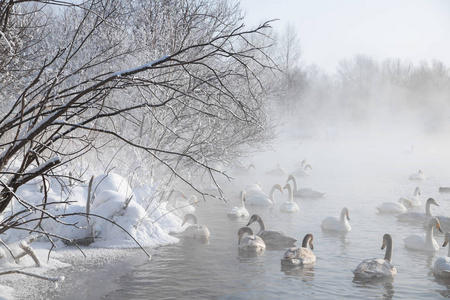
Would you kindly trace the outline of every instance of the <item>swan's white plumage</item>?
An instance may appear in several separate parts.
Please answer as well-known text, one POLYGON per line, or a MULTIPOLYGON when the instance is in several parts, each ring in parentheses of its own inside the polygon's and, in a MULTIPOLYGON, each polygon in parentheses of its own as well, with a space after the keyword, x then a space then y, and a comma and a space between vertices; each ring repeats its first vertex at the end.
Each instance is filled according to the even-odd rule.
POLYGON ((175 204, 178 210, 184 215, 188 213, 192 213, 196 211, 196 209, 194 206, 194 205, 198 205, 199 202, 197 197, 194 195, 190 195, 187 199, 183 201, 182 199, 178 198, 176 200, 176 204, 175 204))
POLYGON ((408 208, 412 208, 413 206, 411 200, 405 198, 401 198, 396 202, 386 202, 376 207, 379 213, 386 214, 399 214, 408 212, 408 208))
POLYGON ((203 239, 207 239, 210 237, 210 233, 208 228, 204 225, 202 225, 198 224, 197 218, 192 214, 186 214, 184 217, 183 221, 182 226, 187 222, 190 220, 195 224, 188 226, 184 232, 184 236, 188 238, 203 239))
POLYGON ((196 209, 195 209, 194 205, 198 205, 198 198, 194 195, 190 195, 188 198, 182 191, 176 190, 172 190, 170 194, 169 195, 170 201, 166 207, 170 211, 179 217, 181 217, 189 213, 194 213, 196 209), (175 195, 173 198, 171 197, 174 193, 175 195))
POLYGON ((303 188, 299 189, 295 178, 293 175, 289 175, 287 180, 286 182, 292 181, 293 185, 293 193, 294 197, 309 198, 318 198, 322 197, 326 194, 321 192, 311 189, 313 188, 303 188))
POLYGON ((383 235, 383 243, 381 249, 384 249, 386 246, 386 253, 384 259, 376 258, 363 260, 356 268, 353 272, 355 277, 362 278, 369 278, 388 277, 397 275, 397 270, 392 264, 392 249, 393 251, 392 237, 388 234, 383 235))
POLYGON ((256 182, 256 183, 246 185, 244 188, 244 189, 246 192, 246 197, 250 197, 254 195, 267 195, 263 190, 260 182, 256 182))
POLYGON ((413 195, 410 199, 414 206, 421 206, 422 204, 422 203, 419 197, 421 194, 421 192, 420 187, 416 187, 413 195))
POLYGON ((321 228, 328 230, 336 231, 347 232, 351 230, 351 227, 347 220, 350 220, 349 216, 349 212, 347 208, 345 206, 341 211, 340 217, 330 216, 322 220, 321 228))
MULTIPOLYGON (((450 247, 449 245, 448 253, 446 257, 440 257, 435 261, 433 269, 433 273, 438 276, 445 277, 450 277, 450 247)), ((446 232, 445 236, 445 240, 442 247, 446 247, 450 242, 450 232, 446 232)))
POLYGON ((257 253, 261 253, 265 250, 266 246, 262 238, 258 236, 254 235, 254 234, 251 228, 247 227, 244 227, 239 229, 238 234, 238 247, 239 251, 257 253), (244 237, 244 234, 248 234, 246 235, 244 237))
POLYGON ((236 206, 232 208, 228 214, 228 217, 233 218, 248 217, 249 215, 249 213, 245 206, 245 202, 246 192, 245 190, 242 190, 240 196, 240 206, 236 206))
POLYGON ((438 251, 440 247, 436 241, 433 236, 433 230, 435 226, 441 233, 440 224, 437 218, 433 217, 428 221, 426 236, 416 234, 408 236, 409 237, 404 238, 404 242, 406 247, 410 249, 418 250, 422 251, 433 252, 438 251))
POLYGON ((418 173, 414 173, 410 175, 409 179, 412 180, 425 180, 426 178, 422 170, 419 170, 418 173))
POLYGON ((275 190, 278 190, 282 192, 282 190, 281 185, 277 184, 275 184, 271 189, 269 195, 265 194, 262 194, 250 196, 247 195, 245 203, 248 205, 266 206, 271 205, 272 205, 276 203, 274 196, 275 190))
POLYGON ((289 246, 293 246, 297 240, 294 238, 287 235, 281 231, 270 230, 266 229, 265 225, 262 219, 259 215, 255 214, 251 216, 251 218, 246 226, 248 226, 254 222, 259 222, 260 230, 257 235, 261 237, 264 241, 266 245, 289 246))
POLYGON ((292 175, 297 176, 306 177, 311 176, 311 172, 307 171, 309 170, 307 169, 312 170, 312 168, 310 164, 302 163, 302 166, 297 168, 296 170, 292 172, 292 175))
POLYGON ((396 216, 399 221, 409 222, 416 223, 421 222, 425 224, 426 225, 429 219, 433 216, 431 212, 431 206, 432 204, 438 206, 439 206, 436 201, 432 198, 429 198, 426 203, 425 209, 425 213, 415 212, 409 212, 401 214, 400 214, 396 216))
POLYGON ((285 266, 295 266, 312 264, 316 261, 316 257, 312 251, 314 249, 313 244, 313 234, 307 234, 304 238, 302 243, 302 247, 292 247, 286 250, 284 254, 283 258, 280 263, 285 266), (307 248, 309 243, 310 248, 311 249, 307 248))
POLYGON ((292 188, 289 183, 287 183, 284 188, 288 190, 288 200, 280 205, 280 211, 283 212, 297 212, 300 210, 298 204, 294 202, 292 188))

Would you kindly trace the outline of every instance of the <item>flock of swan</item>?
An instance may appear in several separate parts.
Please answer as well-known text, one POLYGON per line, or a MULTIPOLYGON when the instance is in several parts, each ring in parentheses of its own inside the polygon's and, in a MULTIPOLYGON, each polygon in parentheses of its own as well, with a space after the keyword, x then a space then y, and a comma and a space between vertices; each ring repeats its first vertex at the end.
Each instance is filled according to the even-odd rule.
MULTIPOLYGON (((316 262, 316 257, 313 252, 313 234, 309 233, 304 236, 301 247, 296 246, 297 239, 287 235, 281 231, 267 229, 262 217, 257 214, 250 215, 245 205, 273 206, 277 203, 274 196, 276 191, 288 190, 288 200, 280 205, 280 212, 299 212, 299 205, 294 201, 294 197, 315 198, 322 198, 326 194, 309 188, 298 188, 296 179, 292 174, 288 175, 278 166, 268 174, 272 174, 287 176, 286 182, 283 188, 278 184, 274 184, 268 194, 263 191, 260 182, 245 187, 240 193, 240 206, 232 207, 227 216, 231 218, 249 218, 247 225, 238 230, 238 252, 243 253, 258 255, 264 252, 267 246, 288 247, 281 257, 281 266, 302 266, 311 265, 316 262), (255 234, 250 225, 255 222, 259 224, 259 231, 255 234)), ((405 247, 422 251, 438 251, 440 247, 433 235, 434 228, 442 232, 442 227, 450 232, 450 217, 434 216, 431 212, 431 205, 440 206, 432 197, 428 199, 423 213, 410 211, 415 207, 421 206, 420 196, 421 192, 418 186, 411 197, 402 197, 396 202, 386 202, 377 207, 379 213, 386 213, 395 214, 398 220, 402 222, 422 222, 426 230, 426 235, 414 234, 404 238, 405 247)), ((398 273, 392 262, 393 242, 392 236, 387 233, 383 236, 381 250, 386 249, 384 258, 367 259, 358 264, 353 271, 355 277, 367 279, 394 276, 398 273)), ((348 232, 352 229, 349 223, 350 218, 348 208, 343 207, 339 216, 330 216, 323 219, 321 225, 322 229, 337 232, 348 232)), ((197 239, 209 239, 210 233, 206 225, 200 225, 192 212, 184 215, 183 224, 190 220, 194 223, 185 230, 185 235, 197 239)), ((433 274, 444 277, 450 277, 450 245, 448 256, 438 258, 434 263, 433 274)), ((311 166, 304 161, 296 173, 300 176, 311 176, 307 169, 312 170, 311 166)), ((425 180, 424 172, 420 169, 417 174, 413 174, 408 178, 412 180, 425 180)), ((443 247, 450 243, 450 233, 446 232, 443 247)))

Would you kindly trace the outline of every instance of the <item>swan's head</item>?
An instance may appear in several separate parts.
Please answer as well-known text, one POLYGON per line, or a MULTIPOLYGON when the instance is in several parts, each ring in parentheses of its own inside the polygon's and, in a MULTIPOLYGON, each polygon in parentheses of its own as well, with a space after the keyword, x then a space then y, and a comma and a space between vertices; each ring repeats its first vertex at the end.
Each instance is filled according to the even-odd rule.
POLYGON ((430 198, 427 200, 427 204, 429 205, 433 204, 437 206, 439 206, 436 201, 432 198, 430 198))
POLYGON ((419 168, 418 174, 423 174, 423 171, 420 169, 419 168))
POLYGON ((197 196, 194 195, 190 195, 188 199, 188 202, 191 204, 196 204, 194 205, 198 206, 199 201, 197 197, 197 196))
POLYGON ((280 184, 275 184, 274 187, 276 189, 278 189, 282 194, 283 192, 282 188, 280 184))
POLYGON ((175 190, 174 188, 173 192, 178 193, 179 193, 182 198, 187 199, 189 198, 184 194, 184 192, 180 190, 175 190))
POLYGON ((292 188, 290 184, 289 183, 285 183, 287 184, 283 187, 283 189, 287 189, 288 191, 292 191, 292 188))
POLYGON ((341 217, 342 215, 346 217, 344 218, 347 218, 347 220, 350 220, 349 216, 349 212, 348 208, 344 207, 341 212, 341 217))
POLYGON ((428 226, 431 227, 435 227, 442 233, 441 227, 440 223, 438 219, 434 217, 432 217, 429 221, 428 226))
POLYGON ((289 174, 288 176, 288 180, 287 178, 286 182, 291 181, 289 180, 295 181, 295 177, 291 174, 289 174))
POLYGON ((445 247, 450 241, 450 232, 447 232, 445 235, 445 240, 442 247, 445 247))
POLYGON ((198 224, 197 217, 196 219, 195 215, 191 214, 186 214, 183 219, 182 226, 187 222, 190 220, 195 224, 198 224))
POLYGON ((421 195, 420 187, 416 187, 415 189, 415 193, 418 193, 416 194, 421 195))
POLYGON ((303 248, 307 248, 308 243, 309 245, 311 250, 315 249, 314 248, 313 241, 313 234, 309 233, 307 234, 306 234, 302 242, 302 246, 303 248))
POLYGON ((255 214, 253 215, 252 215, 249 221, 246 226, 248 226, 254 222, 257 221, 259 221, 261 218, 259 215, 255 214))
POLYGON ((392 238, 390 234, 384 234, 383 239, 383 241, 381 249, 382 251, 388 244, 392 244, 392 238))
POLYGON ((238 230, 238 244, 240 244, 244 234, 247 233, 249 235, 254 235, 253 231, 252 230, 250 227, 243 227, 238 230))

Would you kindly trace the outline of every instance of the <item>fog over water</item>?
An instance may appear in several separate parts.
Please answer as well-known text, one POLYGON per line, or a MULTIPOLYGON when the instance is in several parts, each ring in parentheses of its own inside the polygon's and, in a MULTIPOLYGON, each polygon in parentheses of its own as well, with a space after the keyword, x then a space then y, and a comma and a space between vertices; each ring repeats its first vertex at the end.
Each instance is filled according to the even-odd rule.
MULTIPOLYGON (((212 199, 200 203, 196 212, 199 222, 208 226, 212 236, 207 244, 189 242, 184 240, 179 244, 151 250, 154 258, 149 262, 139 255, 138 250, 131 250, 130 264, 126 267, 121 263, 110 265, 101 287, 88 281, 86 295, 102 297, 106 299, 173 299, 296 299, 300 296, 314 299, 347 298, 403 299, 450 296, 450 281, 434 276, 432 272, 434 261, 439 257, 448 255, 446 247, 433 254, 406 249, 402 238, 410 235, 426 233, 421 223, 410 224, 398 221, 395 215, 382 215, 375 208, 383 202, 396 202, 399 198, 412 196, 416 186, 420 187, 422 205, 413 209, 422 212, 429 197, 433 197, 440 206, 432 206, 432 214, 450 216, 450 194, 440 193, 437 188, 450 185, 450 162, 447 131, 432 133, 400 127, 391 130, 388 124, 378 122, 379 127, 363 130, 357 126, 341 128, 330 126, 325 130, 302 130, 286 122, 271 150, 254 156, 247 162, 255 164, 255 173, 242 175, 232 169, 233 181, 220 180, 221 186, 230 199, 228 203, 212 199), (318 260, 312 267, 281 268, 280 260, 285 249, 268 249, 259 257, 243 257, 237 251, 237 230, 248 222, 248 217, 235 220, 227 217, 228 210, 239 203, 239 192, 244 186, 259 181, 266 193, 275 182, 284 186, 287 176, 272 176, 265 174, 279 164, 288 174, 296 169, 305 159, 313 168, 311 177, 297 177, 299 187, 309 187, 327 193, 321 199, 296 199, 301 211, 294 213, 280 213, 280 204, 287 199, 286 191, 275 194, 276 204, 272 207, 247 206, 248 211, 262 216, 268 228, 283 231, 301 241, 306 233, 314 234, 314 252, 318 260), (394 278, 364 282, 355 280, 351 271, 365 258, 384 258, 384 251, 380 250, 384 233, 391 233, 394 242, 393 263, 399 271, 394 278), (352 230, 348 233, 334 233, 323 230, 320 225, 325 216, 338 216, 344 206, 349 208, 352 230), (419 170, 423 170, 427 180, 419 181, 409 180, 409 175, 419 170)), ((78 299, 80 291, 72 292, 63 291, 64 299, 78 299)), ((445 236, 435 231, 435 239, 441 247, 445 236)), ((251 224, 256 232, 259 226, 251 224)))

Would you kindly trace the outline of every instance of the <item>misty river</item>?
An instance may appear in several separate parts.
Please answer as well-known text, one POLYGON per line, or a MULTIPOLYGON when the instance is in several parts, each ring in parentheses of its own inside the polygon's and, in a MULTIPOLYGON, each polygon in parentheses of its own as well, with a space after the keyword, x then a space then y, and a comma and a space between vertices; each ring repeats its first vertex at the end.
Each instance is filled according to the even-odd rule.
MULTIPOLYGON (((148 262, 138 249, 127 250, 123 258, 107 260, 82 260, 80 272, 67 271, 65 287, 48 293, 46 297, 57 299, 290 299, 305 297, 313 299, 400 298, 450 297, 450 282, 434 276, 432 272, 434 261, 439 257, 447 255, 448 249, 441 247, 438 252, 430 253, 410 250, 404 246, 403 237, 414 234, 426 234, 422 225, 399 222, 394 215, 377 214, 376 206, 384 202, 396 202, 401 196, 411 196, 416 186, 420 187, 422 205, 413 210, 423 212, 427 198, 433 197, 439 205, 431 208, 433 215, 450 215, 450 193, 438 193, 439 186, 450 186, 450 159, 447 145, 438 137, 392 138, 388 139, 375 136, 356 136, 348 139, 329 139, 322 141, 293 139, 279 144, 275 150, 259 154, 252 159, 255 166, 255 174, 238 176, 231 182, 221 181, 222 187, 231 200, 227 203, 212 199, 200 203, 196 212, 199 222, 208 226, 211 236, 208 244, 184 242, 151 250, 152 260, 148 262), (241 257, 237 247, 237 230, 247 224, 248 218, 235 220, 227 217, 228 211, 239 203, 239 192, 246 185, 259 181, 266 193, 274 183, 286 184, 286 176, 270 176, 264 174, 278 164, 288 172, 293 171, 304 158, 312 165, 312 176, 296 178, 300 187, 309 187, 327 193, 322 199, 295 199, 301 210, 295 213, 280 213, 280 204, 287 200, 287 191, 275 193, 276 205, 271 208, 246 205, 250 215, 256 213, 262 216, 268 229, 280 230, 298 239, 297 246, 301 246, 301 241, 307 232, 314 234, 314 250, 317 260, 313 266, 285 269, 279 264, 285 249, 268 249, 259 257, 241 257), (383 258, 382 237, 386 232, 393 236, 393 263, 399 273, 391 279, 364 282, 355 280, 352 271, 363 260, 369 258, 383 258), (349 207, 351 231, 345 234, 322 231, 321 222, 326 216, 338 216, 343 207, 349 207), (409 180, 409 174, 416 173, 421 168, 427 180, 419 181, 409 180), (83 270, 88 274, 84 277, 79 275, 83 270)), ((435 237, 440 247, 444 241, 444 235, 435 231, 435 237)), ((258 224, 251 224, 254 231, 258 231, 258 224)))

